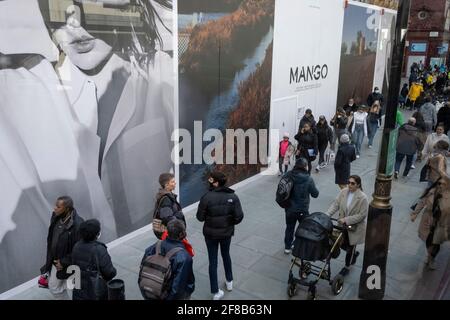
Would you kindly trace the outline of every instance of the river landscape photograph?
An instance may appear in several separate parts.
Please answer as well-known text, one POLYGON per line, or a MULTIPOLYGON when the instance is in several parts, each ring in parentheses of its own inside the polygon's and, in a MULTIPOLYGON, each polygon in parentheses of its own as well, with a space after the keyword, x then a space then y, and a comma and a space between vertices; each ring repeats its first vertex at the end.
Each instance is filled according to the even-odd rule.
MULTIPOLYGON (((188 130, 194 138, 194 122, 201 121, 202 133, 209 129, 218 129, 225 135, 225 129, 268 129, 270 109, 274 14, 275 0, 224 0, 218 1, 186 0, 179 3, 178 9, 179 59, 179 128, 188 130)), ((247 143, 245 164, 230 164, 180 163, 180 199, 183 206, 196 202, 207 190, 207 176, 210 171, 218 169, 228 175, 230 185, 240 182, 260 172, 267 160, 267 154, 263 154, 256 164, 249 164, 247 143)), ((267 138, 258 137, 263 145, 267 138)), ((204 149, 210 142, 205 141, 202 145, 204 149)), ((224 149, 227 143, 223 141, 224 149)), ((194 145, 192 142, 192 155, 194 145)))

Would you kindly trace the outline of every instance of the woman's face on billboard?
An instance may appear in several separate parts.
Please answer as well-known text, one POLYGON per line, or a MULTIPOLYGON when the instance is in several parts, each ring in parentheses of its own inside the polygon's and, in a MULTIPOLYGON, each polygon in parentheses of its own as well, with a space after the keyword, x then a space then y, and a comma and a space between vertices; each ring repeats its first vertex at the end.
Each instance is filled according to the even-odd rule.
MULTIPOLYGON (((66 16, 66 24, 55 31, 53 35, 57 43, 66 54, 74 65, 83 70, 92 70, 96 68, 111 55, 112 48, 107 43, 100 39, 94 37, 88 33, 81 23, 81 8, 78 6, 87 1, 79 0, 74 2, 75 4, 68 6, 65 12, 66 16)), ((131 0, 100 0, 96 2, 111 5, 123 6, 129 4, 131 0)))

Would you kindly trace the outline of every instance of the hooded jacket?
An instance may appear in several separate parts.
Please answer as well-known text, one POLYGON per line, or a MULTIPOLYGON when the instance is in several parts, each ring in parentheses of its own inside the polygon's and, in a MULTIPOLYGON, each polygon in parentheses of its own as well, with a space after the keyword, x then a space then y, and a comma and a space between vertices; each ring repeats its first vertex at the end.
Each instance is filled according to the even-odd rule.
POLYGON ((430 102, 428 102, 426 103, 420 107, 420 112, 423 116, 425 122, 432 123, 433 126, 435 126, 437 122, 437 115, 435 106, 430 102))
POLYGON ((234 235, 234 226, 238 224, 242 221, 244 216, 239 198, 238 198, 233 190, 227 187, 218 187, 209 191, 201 198, 196 216, 200 222, 204 222, 203 233, 206 238, 215 239, 223 239, 228 238, 234 235))
POLYGON ((421 147, 422 143, 419 138, 417 128, 407 123, 401 126, 399 130, 398 140, 397 145, 397 152, 402 154, 409 155, 413 155, 421 147))
POLYGON ((296 170, 294 169, 287 174, 290 174, 293 181, 293 187, 291 191, 289 207, 285 209, 287 213, 298 213, 309 214, 310 195, 311 196, 316 199, 319 195, 319 191, 316 187, 314 181, 306 171, 296 170))

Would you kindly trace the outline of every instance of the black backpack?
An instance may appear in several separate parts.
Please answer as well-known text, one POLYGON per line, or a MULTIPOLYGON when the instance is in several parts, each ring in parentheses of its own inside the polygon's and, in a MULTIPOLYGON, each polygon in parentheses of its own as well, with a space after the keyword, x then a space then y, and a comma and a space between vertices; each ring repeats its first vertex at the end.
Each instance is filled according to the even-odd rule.
POLYGON ((293 187, 293 183, 294 183, 290 171, 283 176, 279 182, 276 193, 276 201, 280 207, 285 208, 289 207, 290 203, 289 198, 290 200, 291 191, 293 187))

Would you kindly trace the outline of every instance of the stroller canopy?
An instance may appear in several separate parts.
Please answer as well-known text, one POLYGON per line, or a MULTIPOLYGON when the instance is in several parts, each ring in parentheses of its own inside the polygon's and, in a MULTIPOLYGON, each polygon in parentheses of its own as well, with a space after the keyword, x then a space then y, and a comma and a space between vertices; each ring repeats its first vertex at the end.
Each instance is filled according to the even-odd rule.
POLYGON ((295 236, 301 238, 313 241, 320 241, 324 240, 333 229, 333 225, 331 219, 327 214, 320 212, 315 212, 304 218, 298 227, 295 236))

